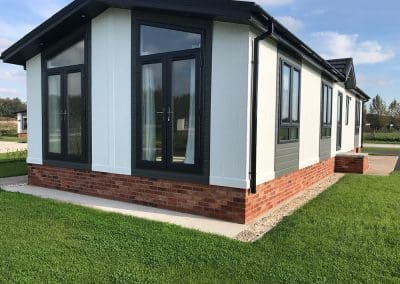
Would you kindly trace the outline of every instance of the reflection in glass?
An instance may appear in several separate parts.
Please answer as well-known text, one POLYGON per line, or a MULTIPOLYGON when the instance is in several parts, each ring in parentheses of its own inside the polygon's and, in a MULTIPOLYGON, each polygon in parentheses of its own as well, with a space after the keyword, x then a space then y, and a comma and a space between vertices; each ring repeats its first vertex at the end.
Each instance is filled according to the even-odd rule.
POLYGON ((163 87, 162 82, 162 63, 157 63, 155 64, 142 65, 142 112, 142 160, 147 161, 162 161, 163 122, 163 118, 164 114, 163 109, 163 100, 162 91, 163 87))
POLYGON ((48 140, 48 144, 49 152, 56 154, 61 154, 61 123, 62 119, 61 98, 61 79, 60 75, 48 76, 48 140))
POLYGON ((293 88, 292 95, 292 122, 297 123, 299 122, 299 105, 300 85, 300 73, 296 70, 294 70, 293 73, 293 81, 292 90, 293 88))
POLYGON ((79 42, 70 47, 47 61, 47 68, 55 68, 69 66, 84 64, 84 42, 83 40, 79 42))
POLYGON ((140 28, 141 40, 140 56, 176 51, 183 50, 201 48, 201 35, 193 33, 155 27, 142 25, 140 28))
POLYGON ((283 123, 288 123, 290 122, 289 115, 289 109, 290 89, 290 73, 291 71, 289 66, 285 65, 283 65, 282 76, 282 88, 281 109, 281 119, 283 123))
POLYGON ((67 121, 68 145, 68 155, 81 156, 82 154, 82 135, 81 100, 82 91, 81 84, 81 73, 80 72, 76 73, 72 73, 67 75, 67 109, 68 117, 67 121))
POLYGON ((172 119, 173 123, 172 144, 173 150, 173 163, 195 164, 195 131, 196 127, 195 114, 196 104, 195 100, 196 94, 196 63, 194 58, 189 60, 175 61, 172 65, 172 103, 173 115, 172 119))

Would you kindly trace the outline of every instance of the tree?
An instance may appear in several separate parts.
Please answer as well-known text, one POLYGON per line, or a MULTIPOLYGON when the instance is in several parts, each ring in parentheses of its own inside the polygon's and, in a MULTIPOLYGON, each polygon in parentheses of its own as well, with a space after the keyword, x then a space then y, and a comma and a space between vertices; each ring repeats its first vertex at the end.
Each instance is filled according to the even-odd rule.
POLYGON ((386 104, 382 98, 378 95, 376 97, 372 99, 372 101, 370 105, 370 114, 373 114, 374 116, 373 122, 371 122, 371 126, 373 129, 377 130, 381 129, 386 126, 385 123, 385 117, 388 114, 386 104))
POLYGON ((388 109, 389 115, 396 119, 396 118, 400 118, 400 103, 395 100, 389 105, 388 109))
POLYGON ((12 98, 1 99, 0 97, 0 117, 11 117, 15 116, 15 112, 20 111, 26 109, 26 104, 23 102, 18 98, 10 99, 12 98))

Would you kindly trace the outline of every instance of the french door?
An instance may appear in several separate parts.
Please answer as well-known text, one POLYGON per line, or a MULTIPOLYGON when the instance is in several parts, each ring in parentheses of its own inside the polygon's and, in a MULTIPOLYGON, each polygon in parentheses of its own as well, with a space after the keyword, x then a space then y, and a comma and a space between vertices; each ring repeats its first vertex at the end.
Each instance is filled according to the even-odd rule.
POLYGON ((201 119, 200 102, 200 49, 194 49, 186 51, 170 52, 140 58, 138 77, 139 86, 137 104, 138 119, 137 152, 137 163, 139 167, 146 168, 174 170, 193 172, 199 169, 200 137, 200 123, 201 119))
POLYGON ((341 150, 342 146, 342 131, 343 113, 343 94, 339 93, 338 97, 337 108, 337 132, 336 147, 338 151, 341 150))
POLYGON ((88 157, 86 135, 87 137, 87 127, 86 96, 84 80, 84 65, 77 65, 50 69, 47 72, 47 84, 45 114, 46 132, 46 159, 52 160, 83 163, 86 162, 88 157))

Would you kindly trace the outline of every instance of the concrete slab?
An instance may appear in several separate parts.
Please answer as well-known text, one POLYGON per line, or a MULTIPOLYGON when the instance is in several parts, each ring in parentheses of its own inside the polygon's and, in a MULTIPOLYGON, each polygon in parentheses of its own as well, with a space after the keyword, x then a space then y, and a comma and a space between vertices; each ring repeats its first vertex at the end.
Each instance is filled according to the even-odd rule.
POLYGON ((177 225, 186 228, 193 229, 230 238, 234 238, 247 227, 245 225, 237 224, 189 214, 181 213, 173 211, 138 205, 124 202, 115 201, 73 193, 56 190, 32 186, 26 185, 14 185, 0 186, 4 191, 27 194, 47 199, 50 199, 105 211, 156 221, 164 222, 177 225))
POLYGON ((28 180, 28 177, 26 176, 20 176, 18 177, 0 178, 0 186, 18 185, 22 185, 27 184, 28 180))
POLYGON ((400 144, 372 144, 366 143, 368 144, 363 144, 363 147, 372 148, 383 148, 396 149, 400 149, 400 144))
POLYGON ((389 176, 396 168, 397 162, 398 164, 399 157, 395 156, 374 156, 370 155, 369 158, 369 168, 366 173, 366 175, 387 176, 389 176))

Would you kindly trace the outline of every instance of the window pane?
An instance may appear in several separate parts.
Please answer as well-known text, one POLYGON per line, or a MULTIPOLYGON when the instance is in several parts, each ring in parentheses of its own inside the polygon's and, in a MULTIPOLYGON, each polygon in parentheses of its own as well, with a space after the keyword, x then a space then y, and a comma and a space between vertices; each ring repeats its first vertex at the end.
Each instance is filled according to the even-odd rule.
POLYGON ((70 47, 47 61, 47 68, 54 68, 68 66, 84 64, 84 42, 83 40, 79 42, 70 47))
POLYGON ((280 128, 279 131, 279 141, 288 141, 290 137, 289 132, 289 128, 280 128))
POLYGON ((185 60, 173 62, 172 67, 172 105, 173 115, 172 119, 173 123, 172 143, 173 149, 173 163, 195 164, 195 141, 196 119, 195 113, 196 109, 196 62, 194 58, 189 60, 185 60))
POLYGON ((341 95, 338 96, 337 107, 337 111, 338 109, 337 113, 337 115, 338 113, 337 120, 339 126, 342 122, 342 117, 343 113, 342 115, 343 100, 343 96, 341 95))
POLYGON ((350 98, 348 97, 346 97, 346 126, 349 122, 349 112, 350 102, 350 98))
POLYGON ((48 76, 48 140, 48 149, 49 153, 61 154, 61 123, 62 119, 61 98, 61 75, 48 76))
POLYGON ((328 108, 327 115, 327 120, 328 124, 332 124, 332 88, 328 87, 327 108, 328 108))
POLYGON ((142 65, 142 92, 141 96, 142 104, 142 159, 145 161, 162 161, 163 122, 164 113, 163 106, 163 102, 162 67, 161 62, 156 64, 142 65))
POLYGON ((292 122, 297 123, 299 122, 299 106, 300 86, 300 74, 298 71, 294 70, 293 74, 292 93, 292 122))
POLYGON ((81 118, 82 110, 82 104, 81 73, 79 72, 77 73, 72 73, 67 75, 67 111, 68 117, 67 121, 68 145, 68 154, 76 156, 82 156, 82 116, 81 118))
POLYGON ((201 48, 201 35, 199 34, 180 31, 149 26, 142 25, 140 28, 141 30, 141 41, 140 45, 141 47, 140 52, 141 56, 175 51, 183 50, 201 48))
POLYGON ((299 135, 298 134, 299 130, 298 132, 298 128, 291 128, 290 131, 290 140, 298 140, 299 135))
POLYGON ((282 68, 282 72, 281 101, 281 121, 284 123, 288 123, 290 122, 289 113, 289 109, 290 89, 290 71, 291 71, 290 67, 284 64, 282 68))
POLYGON ((328 87, 325 85, 324 84, 323 91, 323 95, 322 97, 323 101, 322 114, 323 120, 323 124, 327 124, 327 107, 328 107, 327 103, 328 91, 328 87))

